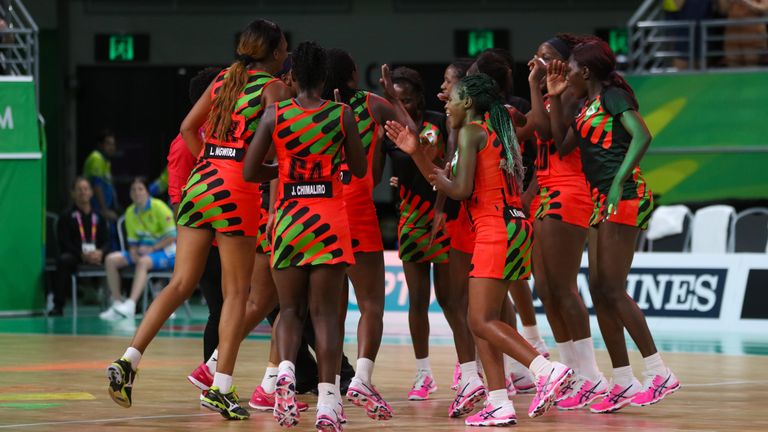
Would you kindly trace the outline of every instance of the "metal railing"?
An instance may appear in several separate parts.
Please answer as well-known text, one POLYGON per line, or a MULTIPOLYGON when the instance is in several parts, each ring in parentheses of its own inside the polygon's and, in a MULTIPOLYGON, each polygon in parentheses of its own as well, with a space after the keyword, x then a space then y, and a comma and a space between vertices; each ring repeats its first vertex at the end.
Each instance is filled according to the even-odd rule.
POLYGON ((0 19, 5 22, 4 28, 0 28, 0 74, 13 75, 25 75, 32 76, 39 94, 39 43, 38 34, 39 30, 37 25, 23 4, 20 0, 10 0, 5 2, 7 7, 0 7, 0 19))
POLYGON ((628 65, 630 73, 659 73, 679 71, 680 64, 674 65, 674 59, 684 60, 686 70, 700 69, 704 70, 721 67, 739 68, 746 67, 754 68, 759 67, 768 59, 768 49, 765 48, 768 37, 765 32, 750 34, 733 34, 733 29, 746 26, 768 26, 768 17, 741 19, 713 19, 697 21, 666 20, 659 0, 645 0, 628 22, 627 26, 629 47, 628 65), (764 47, 742 48, 728 42, 750 42, 764 47), (739 65, 737 59, 744 60, 739 65))

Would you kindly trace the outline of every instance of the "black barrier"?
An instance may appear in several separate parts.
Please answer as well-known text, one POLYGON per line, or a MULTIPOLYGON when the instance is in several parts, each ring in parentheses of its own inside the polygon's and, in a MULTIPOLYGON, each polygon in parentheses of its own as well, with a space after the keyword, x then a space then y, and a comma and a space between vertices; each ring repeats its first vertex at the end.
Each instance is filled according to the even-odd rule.
POLYGON ((741 315, 741 319, 764 319, 768 318, 768 270, 758 269, 751 269, 748 276, 744 300, 741 315))

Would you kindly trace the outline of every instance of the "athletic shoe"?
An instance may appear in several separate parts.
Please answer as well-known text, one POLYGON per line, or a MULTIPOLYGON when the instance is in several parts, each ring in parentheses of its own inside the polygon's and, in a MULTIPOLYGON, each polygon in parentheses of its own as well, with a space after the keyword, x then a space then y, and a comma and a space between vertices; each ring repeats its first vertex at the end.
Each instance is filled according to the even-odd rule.
POLYGON ((540 338, 531 344, 536 350, 540 354, 547 359, 551 358, 550 357, 550 354, 547 346, 543 339, 540 338))
POLYGON ((560 393, 563 387, 567 385, 573 378, 573 370, 563 364, 556 362, 551 362, 552 366, 550 370, 536 377, 536 393, 529 407, 529 417, 534 418, 544 414, 549 409, 556 398, 560 393))
POLYGON ((292 375, 284 374, 278 377, 276 385, 276 390, 274 394, 275 402, 273 409, 273 415, 280 426, 288 428, 295 426, 299 423, 300 416, 296 399, 295 379, 292 375))
POLYGON ((342 425, 338 413, 330 407, 318 405, 316 415, 316 422, 315 424, 317 431, 326 432, 342 432, 342 425))
POLYGON ((201 400, 201 405, 213 411, 219 412, 223 417, 229 420, 243 420, 248 419, 250 415, 248 411, 241 407, 238 402, 239 398, 235 391, 235 387, 231 386, 228 393, 224 393, 216 386, 212 386, 201 400))
POLYGON ((203 402, 204 398, 207 396, 208 390, 202 390, 201 393, 199 397, 201 407, 202 406, 204 406, 202 402, 203 402))
MULTIPOLYGON (((273 411, 275 403, 275 392, 271 393, 266 393, 261 385, 254 390, 248 403, 251 408, 261 411, 273 411)), ((296 403, 297 407, 300 412, 307 411, 309 407, 307 404, 297 400, 296 403)))
POLYGON ((124 358, 115 361, 108 367, 106 372, 109 383, 108 393, 114 402, 123 407, 128 408, 132 406, 132 386, 137 373, 132 367, 130 361, 124 358))
POLYGON ((114 310, 124 318, 132 319, 135 318, 136 310, 136 305, 134 301, 130 299, 128 299, 120 303, 113 305, 114 310))
POLYGON ((347 423, 347 417, 345 413, 344 407, 342 402, 339 399, 337 412, 338 414, 339 422, 343 425, 347 423))
POLYGON ((393 415, 393 411, 390 405, 383 399, 374 386, 363 383, 362 381, 355 377, 351 382, 348 391, 346 395, 347 399, 355 405, 364 408, 369 418, 377 420, 389 420, 393 415))
POLYGON ((642 391, 642 385, 635 379, 633 379, 633 383, 626 387, 615 385, 611 386, 611 389, 606 396, 604 396, 602 400, 590 406, 590 411, 593 413, 612 413, 630 404, 634 396, 638 394, 642 391))
POLYGON ((191 374, 187 376, 188 381, 201 390, 205 391, 210 389, 213 383, 214 378, 207 367, 206 363, 201 363, 191 374))
POLYGON ((633 397, 631 403, 632 406, 641 407, 652 405, 660 401, 666 396, 678 390, 681 386, 680 382, 668 367, 663 375, 655 375, 651 373, 643 373, 646 377, 643 390, 633 397))
POLYGON ((126 317, 117 311, 116 307, 121 302, 114 302, 108 309, 104 311, 99 314, 99 318, 103 320, 110 321, 116 321, 124 319, 126 317))
POLYGON ((469 417, 465 421, 466 426, 497 426, 514 425, 517 423, 517 419, 514 406, 511 401, 495 408, 491 403, 487 403, 481 411, 469 417))
POLYGON ((606 380, 601 374, 595 382, 594 382, 580 375, 573 386, 574 390, 570 392, 570 396, 566 396, 555 403, 559 410, 573 410, 585 407, 596 400, 606 395, 608 391, 608 385, 606 380))
POLYGON ((572 395, 575 389, 576 379, 570 381, 565 385, 561 389, 560 393, 555 399, 555 403, 559 402, 566 399, 572 395))
POLYGON ((451 386, 451 390, 457 390, 459 386, 459 383, 461 379, 461 373, 460 364, 461 363, 457 362, 454 371, 452 384, 451 386))
POLYGON ((536 391, 536 387, 530 372, 526 371, 518 374, 511 373, 509 378, 514 387, 516 393, 532 393, 536 391))
POLYGON ((454 399, 449 408, 449 412, 448 416, 451 418, 456 418, 468 414, 474 409, 475 405, 483 401, 487 394, 486 388, 479 379, 470 379, 470 381, 459 388, 454 399))
POLYGON ((408 394, 408 400, 415 401, 420 401, 427 400, 430 394, 437 390, 437 385, 433 378, 430 374, 419 371, 412 388, 408 394))
POLYGON ((509 378, 505 379, 505 385, 507 392, 507 394, 509 398, 513 397, 517 395, 517 392, 512 381, 509 378))

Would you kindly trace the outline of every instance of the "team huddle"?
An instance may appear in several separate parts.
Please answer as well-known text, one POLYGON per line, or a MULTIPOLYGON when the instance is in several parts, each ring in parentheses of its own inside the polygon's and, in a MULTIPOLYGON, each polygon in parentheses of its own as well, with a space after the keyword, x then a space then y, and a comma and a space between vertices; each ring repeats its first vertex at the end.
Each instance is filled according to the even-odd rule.
POLYGON ((439 98, 445 102, 445 114, 424 110, 424 87, 418 72, 408 68, 382 69, 381 96, 357 89, 357 69, 349 53, 303 41, 289 55, 283 31, 271 21, 255 20, 241 33, 235 63, 217 74, 181 124, 181 138, 196 159, 178 201, 176 263, 173 278, 148 309, 127 351, 107 368, 110 397, 121 406, 131 407, 134 381, 142 355, 169 316, 192 294, 203 275, 213 243, 221 260, 221 307, 215 351, 187 378, 202 390, 199 403, 229 419, 246 420, 250 413, 241 406, 231 380, 240 343, 277 305, 269 364, 248 405, 257 410, 270 411, 282 427, 294 427, 308 406, 296 399, 296 360, 305 321, 311 317, 318 368, 316 427, 322 431, 341 431, 346 421, 344 400, 363 409, 372 420, 387 420, 397 415, 371 381, 382 337, 384 305, 384 247, 372 194, 389 156, 400 198, 398 242, 409 291, 409 322, 418 372, 408 400, 426 400, 437 388, 428 358, 430 274, 434 275, 435 293, 453 333, 457 357, 449 415, 473 426, 514 425, 518 419, 510 397, 519 392, 534 394, 527 413, 533 419, 553 408, 608 413, 629 406, 651 406, 679 388, 680 382, 662 360, 641 310, 624 289, 638 234, 647 225, 653 204, 638 164, 652 141, 631 88, 615 70, 616 58, 606 43, 591 36, 559 35, 542 43, 529 63, 530 107, 521 107, 510 98, 512 60, 503 50, 489 50, 472 60, 457 60, 446 68, 439 98), (613 368, 610 381, 597 366, 587 310, 575 285, 585 242, 588 246, 590 289, 599 325, 613 368), (339 384, 349 282, 353 288, 360 311, 356 372, 343 395, 339 384), (538 331, 528 279, 533 275, 560 355, 560 362, 552 361, 538 331), (627 352, 625 328, 644 357, 644 383, 634 378, 627 352), (515 311, 523 324, 517 332, 515 311))

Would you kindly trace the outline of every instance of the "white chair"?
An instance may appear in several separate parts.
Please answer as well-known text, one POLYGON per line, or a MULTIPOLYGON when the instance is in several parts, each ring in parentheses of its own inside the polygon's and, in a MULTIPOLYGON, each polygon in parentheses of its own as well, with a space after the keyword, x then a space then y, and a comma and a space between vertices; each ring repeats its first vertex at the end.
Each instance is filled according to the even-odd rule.
POLYGON ((691 241, 691 253, 724 253, 728 252, 729 240, 729 235, 731 228, 732 221, 736 215, 735 209, 731 206, 725 205, 714 205, 699 209, 695 214, 693 225, 691 241))
POLYGON ((691 230, 691 226, 693 222, 693 214, 687 206, 683 205, 674 205, 670 206, 659 206, 652 214, 648 230, 644 233, 648 252, 686 252, 690 250, 691 230))
POLYGON ((732 222, 731 229, 729 247, 729 251, 734 252, 768 253, 768 208, 762 207, 757 207, 744 210, 737 215, 732 222))

